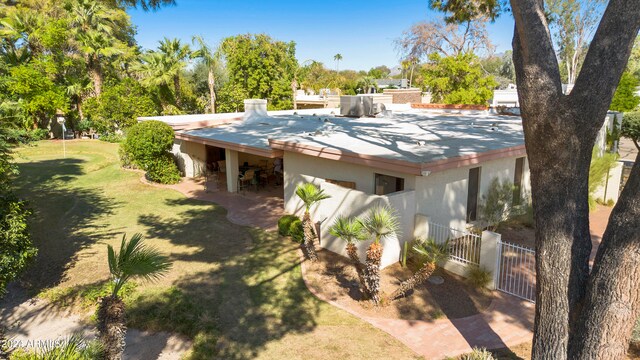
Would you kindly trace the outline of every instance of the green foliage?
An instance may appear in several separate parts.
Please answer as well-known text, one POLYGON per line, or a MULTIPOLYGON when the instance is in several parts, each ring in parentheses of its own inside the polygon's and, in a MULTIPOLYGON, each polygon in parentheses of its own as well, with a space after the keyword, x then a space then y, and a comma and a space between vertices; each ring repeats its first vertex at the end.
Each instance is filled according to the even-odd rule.
POLYGON ((484 268, 479 266, 469 266, 466 275, 467 281, 473 286, 477 288, 482 289, 486 288, 492 280, 492 273, 484 268))
POLYGON ((181 178, 181 174, 171 154, 166 153, 150 162, 147 167, 146 177, 151 181, 162 184, 175 184, 179 182, 181 178))
POLYGON ((367 238, 362 222, 358 221, 357 219, 340 215, 335 220, 329 230, 330 234, 347 242, 348 243, 353 243, 364 240, 367 238))
POLYGON ((395 210, 387 206, 375 206, 368 211, 364 218, 358 220, 362 225, 364 233, 373 238, 376 243, 381 242, 379 241, 394 234, 399 235, 400 229, 400 225, 398 216, 395 210))
POLYGON ((110 143, 121 143, 127 138, 123 135, 121 135, 117 133, 108 133, 106 134, 100 135, 99 140, 110 143))
POLYGON ((23 128, 10 128, 5 130, 5 141, 9 143, 14 145, 21 144, 27 144, 36 141, 42 140, 48 137, 49 132, 45 129, 39 129, 27 130, 23 128))
POLYGON ((617 154, 606 152, 602 156, 598 156, 597 152, 594 150, 589 171, 589 181, 588 185, 589 193, 589 207, 591 210, 595 209, 596 204, 596 200, 593 196, 597 189, 605 184, 609 171, 615 164, 617 160, 617 154))
POLYGON ((17 350, 11 354, 11 359, 20 360, 94 360, 101 359, 102 353, 102 345, 97 341, 89 341, 80 335, 74 335, 66 339, 62 339, 58 342, 54 343, 49 343, 43 348, 37 351, 27 352, 22 349, 17 350))
POLYGON ((159 108, 144 88, 134 80, 129 77, 119 82, 108 86, 104 88, 100 96, 88 99, 84 105, 84 113, 91 121, 92 126, 98 133, 113 133, 117 130, 122 130, 131 127, 137 123, 137 117, 159 115, 159 108))
POLYGON ((498 177, 492 179, 486 193, 482 197, 482 202, 480 205, 480 212, 483 218, 488 224, 490 229, 495 229, 499 223, 508 219, 511 216, 514 186, 511 182, 507 181, 502 182, 498 177))
POLYGON ((152 120, 153 121, 145 121, 138 123, 131 127, 124 142, 122 144, 124 150, 130 157, 137 166, 146 171, 151 163, 160 158, 165 156, 172 147, 174 138, 174 132, 172 128, 164 122, 152 120))
MULTIPOLYGON (((294 70, 298 67, 295 55, 295 43, 274 40, 266 34, 246 34, 226 38, 221 43, 220 50, 226 61, 227 70, 229 75, 229 80, 222 92, 226 94, 234 94, 233 88, 238 88, 250 98, 267 99, 270 110, 292 109, 292 93, 291 86, 294 70)), ((230 105, 221 102, 226 98, 221 96, 219 107, 224 108, 230 105)))
POLYGON ((278 231, 280 235, 285 236, 289 236, 290 227, 292 222, 293 222, 300 219, 296 216, 294 215, 283 215, 278 221, 278 231))
POLYGON ((623 119, 621 135, 629 138, 633 140, 636 146, 640 151, 640 112, 628 112, 630 113, 625 113, 623 119))
POLYGON ((108 255, 108 262, 109 268, 114 284, 112 294, 115 297, 119 296, 119 292, 128 281, 134 278, 141 278, 148 281, 156 280, 159 278, 171 268, 171 263, 168 258, 162 255, 155 249, 144 244, 142 234, 136 233, 128 242, 125 234, 123 236, 120 247, 120 251, 116 253, 111 245, 107 245, 108 255))
POLYGON ((330 196, 324 193, 324 191, 315 185, 311 183, 304 183, 297 186, 295 193, 303 202, 305 204, 306 212, 309 212, 310 208, 315 204, 322 200, 330 198, 330 196))
POLYGON ((429 56, 430 63, 423 68, 423 75, 425 78, 425 83, 431 91, 434 102, 449 104, 476 104, 485 105, 493 95, 493 90, 498 84, 492 76, 486 76, 481 67, 478 59, 473 53, 463 53, 456 56, 443 57, 437 53, 434 53, 429 56))
POLYGON ((417 239, 413 245, 412 250, 418 257, 420 257, 423 263, 432 263, 436 264, 447 259, 449 255, 449 240, 442 243, 438 243, 433 239, 421 240, 423 239, 417 239))
POLYGON ((297 219, 290 223, 289 234, 293 240, 301 244, 304 240, 304 230, 302 221, 299 219, 297 219))
POLYGON ((638 104, 640 104, 640 97, 634 94, 639 83, 637 78, 629 72, 624 72, 617 87, 610 106, 610 110, 622 112, 627 112, 632 111, 637 108, 638 104))
POLYGON ((461 356, 460 360, 493 360, 495 359, 492 354, 491 352, 484 348, 474 348, 472 352, 461 356))

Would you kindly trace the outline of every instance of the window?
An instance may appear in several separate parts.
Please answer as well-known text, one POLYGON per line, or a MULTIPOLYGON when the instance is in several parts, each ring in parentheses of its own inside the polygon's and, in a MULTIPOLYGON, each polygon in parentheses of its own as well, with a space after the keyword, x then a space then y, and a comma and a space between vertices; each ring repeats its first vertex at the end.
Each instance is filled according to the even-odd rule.
POLYGON ((375 176, 375 195, 383 195, 404 190, 404 178, 395 177, 376 173, 375 176))
POLYGON ((480 167, 470 168, 469 171, 468 192, 467 205, 467 222, 475 221, 477 218, 477 211, 479 190, 480 180, 480 167))
POLYGON ((525 158, 521 157, 516 159, 514 178, 513 185, 514 183, 513 198, 513 202, 512 200, 513 205, 520 205, 522 197, 521 189, 522 187, 522 181, 524 169, 524 162, 525 158))

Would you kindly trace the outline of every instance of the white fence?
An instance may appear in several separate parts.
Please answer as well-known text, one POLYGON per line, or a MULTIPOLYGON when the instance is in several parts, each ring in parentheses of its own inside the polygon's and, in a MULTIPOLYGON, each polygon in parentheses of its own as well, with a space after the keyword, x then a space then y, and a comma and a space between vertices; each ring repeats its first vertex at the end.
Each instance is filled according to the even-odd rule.
POLYGON ((464 264, 480 265, 481 236, 465 231, 455 229, 439 224, 429 222, 428 229, 428 237, 441 244, 449 240, 450 252, 450 259, 460 262, 464 264))
POLYGON ((536 292, 535 250, 506 242, 498 241, 498 257, 496 287, 499 290, 514 296, 533 302, 535 302, 536 292))

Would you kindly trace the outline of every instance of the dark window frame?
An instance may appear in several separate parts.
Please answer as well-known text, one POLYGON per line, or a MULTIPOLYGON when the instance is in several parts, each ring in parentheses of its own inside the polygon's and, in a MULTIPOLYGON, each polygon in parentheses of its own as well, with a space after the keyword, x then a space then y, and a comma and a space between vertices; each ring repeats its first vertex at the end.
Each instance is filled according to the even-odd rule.
POLYGON ((478 213, 478 202, 480 190, 481 174, 481 167, 474 167, 469 169, 468 176, 467 200, 466 215, 466 221, 469 222, 476 221, 478 213))
POLYGON ((379 195, 386 195, 397 192, 404 191, 405 187, 405 179, 401 177, 398 177, 390 175, 378 173, 374 173, 374 194, 379 195), (378 180, 380 177, 384 177, 391 178, 395 179, 396 184, 395 185, 395 191, 385 193, 381 194, 377 194, 378 180))

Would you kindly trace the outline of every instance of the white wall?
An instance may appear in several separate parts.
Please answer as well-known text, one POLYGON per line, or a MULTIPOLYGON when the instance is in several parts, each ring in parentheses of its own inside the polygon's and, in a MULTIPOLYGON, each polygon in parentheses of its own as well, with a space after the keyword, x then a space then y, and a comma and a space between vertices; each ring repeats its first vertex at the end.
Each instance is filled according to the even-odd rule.
POLYGON ((596 189, 593 196, 596 199, 604 200, 605 203, 611 199, 614 203, 618 201, 623 167, 623 162, 616 162, 614 166, 610 169, 609 173, 609 177, 608 184, 605 179, 604 184, 596 189))
MULTIPOLYGON (((454 228, 463 230, 467 227, 466 218, 466 210, 468 187, 468 177, 469 169, 477 166, 481 167, 480 174, 480 198, 485 194, 492 179, 496 177, 504 181, 514 182, 516 157, 502 159, 494 160, 471 166, 431 173, 429 176, 416 178, 416 213, 423 214, 429 217, 433 222, 454 228)), ((525 159, 524 174, 522 181, 522 194, 528 197, 530 193, 529 170, 528 163, 525 159)))
POLYGON ((200 144, 193 142, 176 139, 172 148, 172 152, 176 159, 180 170, 184 173, 186 177, 197 177, 203 175, 206 169, 206 148, 204 144, 200 144))

